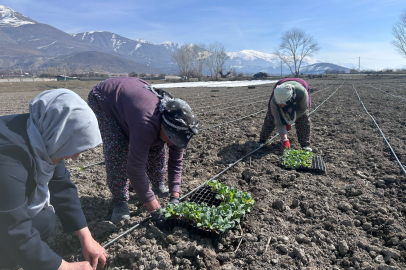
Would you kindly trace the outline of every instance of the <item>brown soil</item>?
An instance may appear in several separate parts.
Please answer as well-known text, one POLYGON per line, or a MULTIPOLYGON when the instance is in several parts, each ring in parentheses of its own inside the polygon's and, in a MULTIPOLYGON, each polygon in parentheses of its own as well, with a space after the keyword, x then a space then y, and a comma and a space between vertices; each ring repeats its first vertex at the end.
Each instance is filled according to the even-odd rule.
MULTIPOLYGON (((406 176, 376 125, 363 108, 362 103, 379 126, 400 162, 406 165, 406 77, 374 77, 355 79, 332 78, 307 80, 312 89, 312 110, 317 109, 311 116, 312 126, 312 146, 316 154, 323 157, 327 168, 327 174, 285 170, 279 165, 280 143, 277 137, 268 145, 258 150, 258 137, 266 111, 232 123, 224 123, 265 109, 272 85, 258 86, 253 90, 246 87, 221 88, 168 89, 177 97, 184 98, 199 115, 201 128, 220 126, 204 130, 194 137, 185 154, 182 182, 182 195, 186 194, 227 168, 217 179, 223 183, 251 193, 257 203, 241 225, 233 229, 222 239, 203 238, 178 227, 168 232, 159 230, 149 220, 108 247, 109 260, 106 269, 336 269, 406 269, 406 176), (256 152, 229 168, 229 166, 252 151, 256 152), (237 105, 241 107, 218 110, 237 105)), ((146 209, 139 202, 133 192, 130 200, 131 219, 116 226, 110 223, 111 205, 110 193, 105 183, 106 174, 104 165, 97 165, 81 170, 76 168, 104 160, 100 146, 81 155, 78 161, 66 163, 77 186, 81 202, 94 238, 104 244, 148 217, 146 209)), ((60 225, 48 244, 59 254, 69 261, 78 260, 80 245, 74 234, 63 234, 60 225)), ((1 92, 0 115, 27 112, 28 101, 40 91, 28 91, 19 93, 1 92)), ((294 126, 288 134, 293 148, 299 148, 294 126)), ((78 88, 73 89, 85 99, 90 88, 78 88)), ((159 199, 164 206, 167 200, 159 199)))

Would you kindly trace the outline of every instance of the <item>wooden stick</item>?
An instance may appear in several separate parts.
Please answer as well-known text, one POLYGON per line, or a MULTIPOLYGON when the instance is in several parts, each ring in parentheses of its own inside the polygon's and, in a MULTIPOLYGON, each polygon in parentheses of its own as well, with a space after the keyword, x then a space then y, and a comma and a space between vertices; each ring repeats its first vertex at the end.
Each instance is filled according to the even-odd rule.
POLYGON ((234 253, 238 251, 236 250, 238 250, 241 243, 243 239, 242 236, 240 240, 240 241, 235 251, 234 252, 234 253))
POLYGON ((271 240, 271 236, 270 236, 267 242, 266 247, 264 252, 265 254, 269 246, 271 240))
POLYGON ((235 251, 234 252, 234 253, 237 252, 238 248, 239 250, 240 244, 241 244, 243 239, 242 234, 243 236, 243 231, 239 223, 239 227, 241 231, 241 237, 240 235, 241 238, 239 243, 235 251))

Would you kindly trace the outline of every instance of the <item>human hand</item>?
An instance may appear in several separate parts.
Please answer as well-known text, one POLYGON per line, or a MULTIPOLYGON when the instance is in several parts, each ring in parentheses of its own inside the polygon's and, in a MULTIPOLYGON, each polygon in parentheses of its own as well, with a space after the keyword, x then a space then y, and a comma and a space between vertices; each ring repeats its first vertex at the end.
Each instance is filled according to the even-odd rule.
POLYGON ((90 263, 92 266, 92 270, 96 270, 99 261, 102 268, 105 264, 107 259, 107 255, 105 249, 98 243, 94 240, 88 228, 89 227, 85 227, 75 232, 79 239, 81 243, 82 249, 82 253, 86 261, 90 263))
POLYGON ((290 148, 290 143, 288 139, 287 139, 283 141, 281 148, 281 150, 286 150, 284 149, 290 148))
POLYGON ((286 130, 289 131, 290 131, 291 127, 291 125, 286 125, 286 130))
POLYGON ((99 261, 102 268, 104 267, 107 259, 107 254, 104 248, 92 238, 84 241, 82 245, 82 253, 86 261, 90 263, 92 266, 92 270, 96 270, 99 261))
POLYGON ((151 218, 155 223, 158 228, 162 230, 163 229, 168 229, 168 225, 163 214, 159 211, 161 210, 159 209, 155 211, 150 213, 151 217, 151 218))

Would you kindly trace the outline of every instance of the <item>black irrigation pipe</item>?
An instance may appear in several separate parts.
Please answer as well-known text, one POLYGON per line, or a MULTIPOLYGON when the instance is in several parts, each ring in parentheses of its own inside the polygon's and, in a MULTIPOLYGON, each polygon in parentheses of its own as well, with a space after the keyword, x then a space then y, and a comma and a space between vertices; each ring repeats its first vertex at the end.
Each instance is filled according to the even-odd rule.
POLYGON ((403 171, 406 176, 406 171, 404 167, 401 163, 398 158, 384 134, 379 126, 376 122, 372 115, 369 113, 361 99, 354 85, 352 85, 352 86, 355 91, 358 98, 361 103, 361 104, 366 112, 370 117, 373 121, 380 132, 384 139, 391 151, 393 155, 397 161, 399 165, 403 171))
MULTIPOLYGON (((327 99, 326 99, 313 110, 308 114, 310 115, 314 112, 322 105, 332 96, 342 87, 343 84, 344 86, 345 80, 334 92, 327 97, 327 99)), ((318 91, 315 93, 314 94, 318 93, 318 91)))
MULTIPOLYGON (((262 110, 246 116, 229 121, 205 128, 199 129, 199 133, 201 131, 209 130, 216 127, 223 125, 224 125, 235 122, 239 120, 246 119, 244 118, 250 117, 268 110, 268 108, 262 110)), ((316 108, 316 109, 323 104, 326 100, 321 104, 316 108)), ((322 90, 318 91, 313 94, 316 94, 322 90)), ((338 89, 334 92, 334 93, 330 95, 330 96, 334 94, 338 89)), ((328 87, 324 89, 323 90, 330 88, 328 87)), ((329 98, 328 96, 327 100, 329 98)), ((340 86, 341 87, 343 84, 340 86)))
POLYGON ((219 92, 224 93, 228 91, 228 92, 245 91, 248 89, 244 88, 245 86, 225 87, 221 87, 211 86, 209 87, 201 87, 205 89, 201 89, 197 95, 195 94, 191 94, 190 92, 182 90, 178 90, 183 88, 166 88, 172 93, 182 93, 184 97, 201 97, 206 94, 208 95, 213 93, 214 92, 219 92), (234 89, 229 89, 231 88, 236 88, 234 89), (218 91, 212 91, 214 90, 218 90, 218 91), (218 89, 223 89, 221 90, 218 89))
POLYGON ((404 97, 394 95, 381 89, 382 85, 381 84, 380 88, 375 87, 370 85, 366 85, 369 86, 378 90, 380 90, 380 91, 385 93, 394 97, 399 98, 406 100, 406 98, 404 97))
POLYGON ((205 112, 202 112, 195 115, 204 115, 210 113, 224 110, 232 108, 245 106, 248 105, 257 103, 262 102, 268 101, 269 99, 269 98, 265 100, 263 100, 247 103, 242 104, 244 105, 237 105, 223 108, 209 111, 205 112))
MULTIPOLYGON (((186 197, 195 192, 209 181, 217 179, 220 176, 233 167, 239 162, 261 149, 265 146, 267 145, 278 136, 280 135, 278 133, 264 143, 262 144, 256 149, 247 154, 233 163, 229 164, 228 167, 223 170, 222 171, 206 181, 202 184, 195 188, 191 191, 186 194, 179 199, 181 201, 185 199, 186 197)), ((144 219, 144 220, 130 228, 107 243, 103 245, 103 248, 106 248, 112 244, 119 239, 131 232, 135 229, 142 225, 144 223, 151 219, 151 217, 148 217, 144 219)), ((312 111, 309 115, 316 111, 317 108, 319 107, 337 91, 344 83, 336 90, 335 90, 333 94, 332 94, 324 101, 312 111)))
MULTIPOLYGON (((222 94, 215 97, 226 97, 230 95, 228 94, 244 94, 248 95, 248 96, 254 92, 258 93, 262 92, 266 92, 269 91, 269 88, 265 89, 257 90, 250 90, 248 93, 247 89, 240 89, 243 91, 236 91, 230 92, 226 94, 222 94)), ((207 93, 207 95, 203 96, 199 96, 195 98, 191 99, 187 99, 189 98, 182 95, 179 95, 179 97, 186 100, 191 103, 197 101, 204 99, 211 98, 215 93, 219 93, 217 92, 209 92, 211 93, 207 93)))
MULTIPOLYGON (((256 152, 260 149, 264 147, 267 143, 265 143, 261 145, 256 149, 247 154, 233 163, 228 165, 228 167, 208 180, 180 198, 179 200, 182 201, 188 196, 196 191, 203 186, 208 182, 212 180, 214 180, 223 174, 234 166, 239 162, 256 152)), ((151 217, 147 217, 147 218, 130 228, 129 229, 110 241, 104 245, 103 244, 103 248, 105 248, 109 246, 116 241, 129 233, 150 219, 151 219, 151 217)), ((280 134, 277 134, 271 138, 268 142, 272 141, 275 138, 280 134)))
POLYGON ((151 219, 151 217, 147 217, 139 223, 130 228, 124 232, 108 242, 102 246, 102 247, 106 249, 108 247, 112 244, 119 239, 123 237, 146 222, 151 219))
POLYGON ((205 128, 199 129, 199 132, 212 129, 213 128, 223 125, 224 125, 238 121, 255 115, 263 112, 268 110, 269 109, 264 109, 262 110, 257 112, 243 117, 239 118, 226 122, 222 123, 212 126, 205 128))
MULTIPOLYGON (((222 124, 227 124, 232 122, 236 122, 237 121, 248 117, 251 116, 255 115, 264 111, 264 110, 257 112, 253 114, 248 115, 244 117, 233 120, 229 122, 224 123, 222 124)), ((82 170, 89 167, 96 165, 103 164, 104 162, 105 161, 100 161, 102 162, 99 162, 87 165, 86 166, 77 168, 77 169, 82 170)), ((219 126, 223 125, 221 124, 220 124, 213 127, 205 128, 198 131, 201 131, 206 130, 219 126)), ((320 90, 317 91, 313 94, 316 94, 331 87, 332 86, 330 86, 320 90)), ((72 171, 76 169, 74 169, 69 170, 72 171)), ((313 111, 308 115, 312 114, 313 111)), ((316 110, 320 105, 315 109, 316 110)), ((246 103, 245 105, 247 105, 246 103)), ((211 112, 213 112, 212 110, 211 112)))
MULTIPOLYGON (((233 100, 229 102, 223 103, 212 105, 206 105, 198 107, 194 107, 193 110, 197 110, 202 108, 211 107, 219 106, 221 105, 233 103, 233 102, 244 101, 251 99, 254 99, 259 97, 263 97, 263 95, 259 95, 254 97, 246 99, 233 100)), ((329 86, 320 90, 317 90, 314 94, 318 93, 319 92, 327 89, 331 87, 332 86, 329 86)), ((229 96, 227 95, 222 95, 223 98, 229 96)), ((269 95, 265 95, 268 96, 270 95, 268 94, 270 93, 266 93, 269 95)), ((203 113, 199 113, 198 115, 202 114, 203 113)), ((266 91, 268 92, 268 90, 266 91)), ((248 96, 250 96, 249 94, 248 96)), ((250 102, 249 104, 251 104, 250 102)), ((230 106, 229 108, 231 108, 230 106)))
POLYGON ((194 110, 198 110, 204 108, 210 107, 214 107, 223 105, 232 103, 242 101, 244 101, 257 98, 262 97, 263 97, 267 96, 269 99, 269 95, 257 95, 259 96, 255 96, 250 98, 246 98, 242 99, 232 100, 228 102, 222 103, 211 105, 206 105, 194 108, 192 109, 194 110))
MULTIPOLYGON (((201 98, 197 98, 192 100, 188 100, 188 104, 189 103, 193 104, 195 102, 199 102, 199 105, 202 99, 219 98, 227 98, 233 96, 238 96, 238 98, 245 97, 249 97, 253 95, 254 94, 263 95, 268 93, 269 91, 267 90, 263 91, 262 89, 261 91, 249 92, 251 93, 243 92, 233 92, 222 95, 216 95, 216 92, 212 93, 211 94, 210 96, 206 96, 201 98), (217 96, 214 96, 215 95, 217 96)), ((178 96, 181 98, 184 98, 180 96, 178 96)))

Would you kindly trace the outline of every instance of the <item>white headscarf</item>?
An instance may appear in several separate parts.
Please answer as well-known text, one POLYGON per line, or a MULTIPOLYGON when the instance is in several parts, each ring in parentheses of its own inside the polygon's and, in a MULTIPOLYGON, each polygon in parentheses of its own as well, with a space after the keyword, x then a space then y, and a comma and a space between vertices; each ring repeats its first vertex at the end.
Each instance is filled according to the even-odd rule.
POLYGON ((286 83, 279 85, 274 89, 274 93, 275 101, 277 104, 284 104, 292 98, 293 94, 293 89, 295 89, 294 85, 286 83))
POLYGON ((72 91, 67 89, 55 89, 42 92, 30 102, 29 107, 30 118, 28 118, 27 125, 28 136, 33 152, 37 170, 36 175, 37 186, 28 202, 28 213, 32 218, 37 214, 45 207, 53 208, 50 204, 50 199, 48 187, 48 183, 53 176, 56 165, 53 165, 52 159, 69 156, 93 148, 102 143, 102 141, 97 120, 93 112, 87 104, 82 98, 72 91))

